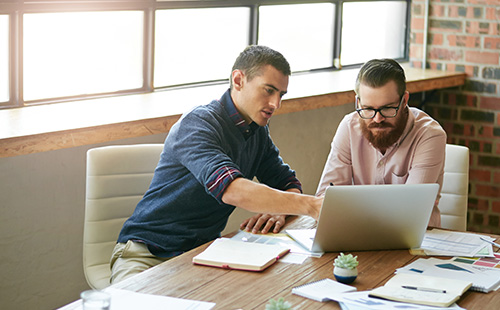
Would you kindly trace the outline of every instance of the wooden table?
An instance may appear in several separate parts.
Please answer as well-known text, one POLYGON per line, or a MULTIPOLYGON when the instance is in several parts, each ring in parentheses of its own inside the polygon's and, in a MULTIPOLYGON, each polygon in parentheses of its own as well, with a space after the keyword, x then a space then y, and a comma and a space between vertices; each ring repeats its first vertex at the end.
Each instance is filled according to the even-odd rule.
MULTIPOLYGON (((340 309, 339 303, 333 301, 325 302, 318 302, 292 294, 291 289, 297 286, 325 278, 333 278, 333 260, 339 253, 326 253, 320 258, 314 258, 310 257, 302 264, 277 263, 262 272, 253 272, 223 269, 193 265, 191 259, 202 251, 209 245, 206 244, 117 284, 112 287, 144 293, 169 296, 216 303, 215 309, 264 309, 268 301, 272 298, 276 299, 283 297, 292 304, 293 309, 340 309)), ((404 266, 420 257, 409 254, 409 250, 393 250, 391 251, 371 251, 349 252, 358 256, 359 264, 358 268, 359 276, 353 284, 359 291, 371 289, 383 285, 394 273, 395 269, 404 266)), ((466 292, 458 302, 460 306, 469 310, 474 309, 500 309, 500 290, 486 294, 475 292, 466 292)), ((308 217, 300 217, 292 220, 287 228, 310 227, 314 222, 308 217)), ((77 308, 77 302, 60 309, 73 309, 77 308)))

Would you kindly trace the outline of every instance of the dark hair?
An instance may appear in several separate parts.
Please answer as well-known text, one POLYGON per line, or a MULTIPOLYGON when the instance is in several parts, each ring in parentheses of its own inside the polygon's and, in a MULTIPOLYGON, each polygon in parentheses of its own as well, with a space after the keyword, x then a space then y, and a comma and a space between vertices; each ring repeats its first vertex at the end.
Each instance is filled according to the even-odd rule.
POLYGON ((361 68, 357 76, 355 87, 355 92, 359 95, 359 87, 361 83, 365 84, 371 87, 376 88, 386 85, 389 81, 393 81, 396 83, 400 97, 402 96, 406 90, 406 80, 404 70, 399 64, 399 63, 392 59, 372 59, 364 64, 361 68))
MULTIPOLYGON (((260 45, 250 45, 242 51, 236 60, 233 66, 232 71, 237 69, 242 71, 246 76, 247 80, 250 80, 259 75, 261 68, 267 65, 271 65, 272 66, 282 73, 287 76, 291 75, 290 65, 282 54, 268 47, 260 45)), ((232 89, 232 80, 230 77, 230 85, 232 89)))

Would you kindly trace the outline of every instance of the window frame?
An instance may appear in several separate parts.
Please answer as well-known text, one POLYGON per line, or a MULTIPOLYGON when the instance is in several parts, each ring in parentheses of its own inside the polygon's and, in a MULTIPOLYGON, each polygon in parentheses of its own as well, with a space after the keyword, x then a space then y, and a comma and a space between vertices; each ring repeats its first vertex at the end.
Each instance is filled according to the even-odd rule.
MULTIPOLYGON (((146 93, 181 87, 191 87, 195 84, 173 86, 153 87, 155 14, 156 10, 169 9, 230 7, 249 7, 251 12, 250 21, 250 44, 256 44, 258 40, 258 10, 260 5, 301 4, 314 3, 333 3, 335 7, 335 22, 332 30, 333 40, 333 53, 334 65, 330 67, 310 70, 305 72, 310 72, 340 69, 335 60, 339 59, 340 50, 342 17, 342 4, 348 2, 364 2, 368 0, 332 0, 328 1, 314 0, 295 1, 291 0, 164 0, 110 0, 106 1, 92 0, 32 0, 28 1, 18 0, 0 0, 0 14, 9 15, 9 101, 0 103, 0 108, 16 108, 42 104, 54 103, 131 94, 146 93), (143 61, 143 84, 140 88, 111 92, 42 99, 25 102, 23 96, 23 15, 29 13, 75 12, 110 11, 122 11, 125 10, 139 10, 144 12, 143 61)), ((369 0, 371 1, 407 1, 406 27, 404 57, 396 60, 401 61, 409 61, 409 44, 411 0, 369 0)), ((212 83, 226 83, 228 79, 200 83, 199 85, 204 85, 212 83)), ((355 67, 361 64, 356 64, 344 67, 355 67)))

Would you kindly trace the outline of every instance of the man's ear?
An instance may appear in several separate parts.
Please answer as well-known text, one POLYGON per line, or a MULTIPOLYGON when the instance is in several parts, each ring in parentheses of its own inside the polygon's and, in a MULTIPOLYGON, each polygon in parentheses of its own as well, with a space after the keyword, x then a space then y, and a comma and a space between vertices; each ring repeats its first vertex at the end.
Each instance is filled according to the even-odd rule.
POLYGON ((410 106, 407 104, 409 103, 409 99, 410 95, 408 91, 405 91, 404 96, 406 97, 404 101, 406 106, 410 106))
POLYGON ((237 69, 232 72, 232 77, 233 87, 234 89, 239 91, 243 85, 244 81, 244 75, 242 71, 238 69, 237 69))

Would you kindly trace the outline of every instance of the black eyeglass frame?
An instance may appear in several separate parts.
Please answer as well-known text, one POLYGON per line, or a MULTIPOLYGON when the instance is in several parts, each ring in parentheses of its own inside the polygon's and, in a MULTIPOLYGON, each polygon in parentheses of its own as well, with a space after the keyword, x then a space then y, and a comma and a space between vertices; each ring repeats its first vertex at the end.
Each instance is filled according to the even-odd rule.
POLYGON ((358 95, 355 96, 355 109, 359 116, 363 119, 374 119, 378 111, 383 118, 392 118, 396 117, 405 97, 404 94, 403 94, 397 107, 383 107, 378 109, 370 108, 358 108, 358 104, 360 99, 358 95), (394 115, 390 116, 386 116, 383 112, 384 109, 395 109, 395 111, 394 115), (364 117, 360 114, 364 111, 374 111, 374 113, 372 117, 364 117))

